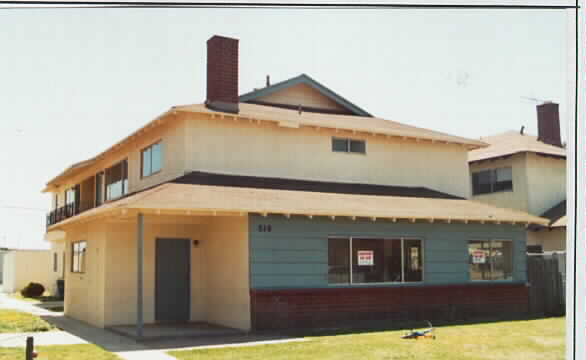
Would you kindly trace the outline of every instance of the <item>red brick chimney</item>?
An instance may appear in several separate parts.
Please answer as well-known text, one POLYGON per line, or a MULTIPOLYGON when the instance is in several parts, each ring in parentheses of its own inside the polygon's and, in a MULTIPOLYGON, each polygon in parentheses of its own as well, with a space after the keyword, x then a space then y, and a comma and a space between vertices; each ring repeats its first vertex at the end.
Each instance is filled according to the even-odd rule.
POLYGON ((551 145, 562 147, 560 131, 559 110, 559 105, 552 102, 546 102, 537 106, 538 132, 538 140, 551 145))
POLYGON ((234 113, 239 113, 238 98, 238 73, 239 69, 238 62, 238 39, 234 39, 215 35, 207 41, 207 91, 206 106, 213 110, 234 113))

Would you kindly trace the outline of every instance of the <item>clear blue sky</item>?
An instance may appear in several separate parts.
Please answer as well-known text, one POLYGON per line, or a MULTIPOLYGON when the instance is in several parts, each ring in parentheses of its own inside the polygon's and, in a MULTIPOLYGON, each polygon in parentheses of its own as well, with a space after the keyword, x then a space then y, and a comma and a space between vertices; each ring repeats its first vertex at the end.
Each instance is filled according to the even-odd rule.
POLYGON ((262 86, 268 73, 274 83, 304 72, 376 116, 463 136, 476 138, 526 126, 527 132, 536 134, 536 104, 521 97, 532 97, 561 102, 562 132, 568 128, 565 114, 567 25, 565 12, 557 10, 353 10, 157 9, 0 10, 0 160, 2 174, 0 181, 0 246, 43 247, 45 211, 49 208, 50 197, 39 193, 46 182, 72 163, 94 156, 173 105, 204 102, 205 96, 205 41, 214 34, 240 38, 240 94, 262 86))

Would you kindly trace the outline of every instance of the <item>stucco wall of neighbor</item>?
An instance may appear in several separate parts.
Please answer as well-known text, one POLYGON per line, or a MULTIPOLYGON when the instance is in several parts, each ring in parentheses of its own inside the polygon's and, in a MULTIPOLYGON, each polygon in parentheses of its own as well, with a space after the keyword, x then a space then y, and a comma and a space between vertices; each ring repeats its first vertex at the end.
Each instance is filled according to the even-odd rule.
MULTIPOLYGON (((468 265, 468 240, 500 239, 513 241, 513 280, 504 283, 524 283, 526 279, 526 235, 524 227, 519 226, 469 223, 437 223, 422 222, 412 223, 400 221, 394 223, 389 220, 378 220, 374 222, 369 219, 355 220, 344 218, 312 218, 292 216, 289 220, 283 216, 271 216, 265 217, 254 215, 250 217, 251 275, 251 289, 330 288, 327 281, 328 267, 328 236, 352 236, 389 238, 404 237, 419 238, 423 240, 424 254, 424 281, 417 284, 413 283, 405 286, 461 284, 478 283, 469 280, 468 265), (261 232, 258 225, 271 225, 271 232, 261 232)), ((396 283, 382 286, 397 286, 396 283)))
MULTIPOLYGON (((107 226, 107 241, 105 303, 105 326, 132 324, 136 323, 137 291, 137 220, 135 217, 127 221, 109 222, 107 226)), ((145 323, 155 323, 155 243, 157 238, 177 239, 198 239, 200 235, 200 227, 195 223, 197 219, 184 216, 166 216, 144 215, 144 248, 143 319, 145 323)), ((203 307, 202 256, 202 248, 191 246, 191 321, 202 321, 203 307)))
POLYGON ((190 170, 257 176, 279 177, 299 179, 366 183, 388 185, 421 186, 463 197, 470 197, 470 183, 466 149, 458 145, 435 144, 361 134, 354 135, 350 132, 336 132, 335 130, 307 128, 292 129, 280 127, 276 124, 263 122, 259 124, 241 120, 237 121, 192 114, 188 126, 188 153, 186 161, 190 170), (366 140, 366 154, 332 152, 331 140, 335 136, 366 140))
POLYGON ((566 161, 563 159, 559 159, 541 156, 536 154, 530 153, 527 157, 527 170, 529 201, 528 212, 539 215, 566 199, 566 161))
POLYGON ((528 231, 527 237, 527 241, 528 245, 541 245, 544 251, 566 251, 566 228, 559 227, 561 228, 555 228, 551 230, 546 229, 537 231, 528 231))
POLYGON ((55 293, 56 280, 59 278, 58 273, 53 272, 53 256, 51 251, 47 250, 14 250, 5 253, 3 272, 4 280, 3 288, 5 292, 11 293, 19 291, 31 282, 41 283, 47 291, 53 294, 55 293))
POLYGON ((324 109, 337 110, 344 110, 344 108, 332 100, 324 96, 316 90, 305 84, 302 83, 276 92, 272 94, 254 99, 258 101, 266 102, 276 104, 285 104, 297 106, 299 105, 324 109))
POLYGON ((250 310, 248 219, 247 215, 238 217, 217 217, 211 218, 208 224, 203 225, 201 239, 205 254, 206 282, 206 321, 213 323, 249 331, 251 327, 250 310))
POLYGON ((472 173, 484 170, 506 167, 511 167, 513 175, 513 191, 504 191, 487 194, 473 195, 472 200, 478 201, 499 207, 515 209, 528 212, 529 208, 529 204, 527 176, 527 158, 525 153, 513 155, 504 159, 490 160, 470 164, 470 186, 472 186, 472 173))
MULTIPOLYGON (((64 180, 55 191, 59 192, 59 207, 63 206, 65 202, 64 191, 80 183, 124 159, 128 157, 128 181, 129 193, 141 190, 182 175, 185 167, 185 122, 179 113, 175 118, 169 120, 165 123, 156 127, 136 138, 131 142, 121 146, 107 156, 81 172, 64 180), (144 178, 141 177, 141 150, 160 140, 161 140, 163 158, 162 163, 162 168, 160 172, 144 178)), ((53 207, 53 198, 51 198, 51 207, 53 207)))
POLYGON ((104 327, 104 298, 106 241, 106 225, 98 220, 74 226, 70 226, 66 229, 65 262, 65 294, 64 309, 65 315, 78 319, 98 327, 104 327), (87 242, 85 257, 85 273, 73 273, 71 268, 72 252, 72 242, 83 241, 87 242))

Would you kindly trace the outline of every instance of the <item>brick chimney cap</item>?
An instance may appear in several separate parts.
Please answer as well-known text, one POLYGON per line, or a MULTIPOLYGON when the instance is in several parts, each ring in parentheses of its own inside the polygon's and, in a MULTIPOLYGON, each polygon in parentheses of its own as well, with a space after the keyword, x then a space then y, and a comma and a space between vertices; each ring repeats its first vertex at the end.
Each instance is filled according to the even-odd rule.
POLYGON ((238 39, 229 37, 218 35, 214 35, 208 39, 207 42, 218 40, 229 40, 238 42, 240 40, 238 39))

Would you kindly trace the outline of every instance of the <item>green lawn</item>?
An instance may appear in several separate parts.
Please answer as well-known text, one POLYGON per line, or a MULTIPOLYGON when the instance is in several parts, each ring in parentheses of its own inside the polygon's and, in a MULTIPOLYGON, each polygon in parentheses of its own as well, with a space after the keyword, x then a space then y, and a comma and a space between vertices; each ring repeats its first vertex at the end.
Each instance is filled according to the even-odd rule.
POLYGON ((36 332, 41 331, 46 331, 54 329, 54 326, 48 323, 37 316, 26 313, 13 310, 0 310, 0 333, 36 332))
MULTIPOLYGON (((89 344, 84 344, 80 345, 67 345, 41 346, 34 348, 38 354, 37 360, 110 360, 120 360, 120 358, 104 350, 97 346, 89 344)), ((0 360, 25 360, 24 348, 4 348, 0 347, 0 360)))
POLYGON ((218 360, 235 359, 241 360, 254 359, 309 359, 332 360, 346 359, 377 360, 381 359, 392 360, 490 360, 504 359, 527 360, 560 360, 564 358, 565 340, 565 317, 543 319, 446 326, 436 328, 436 340, 404 340, 400 338, 406 331, 390 331, 368 332, 340 335, 307 337, 308 341, 303 342, 243 347, 181 351, 172 351, 168 353, 180 360, 195 359, 218 360))

